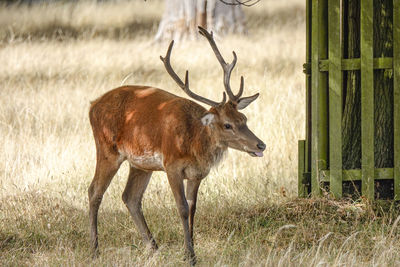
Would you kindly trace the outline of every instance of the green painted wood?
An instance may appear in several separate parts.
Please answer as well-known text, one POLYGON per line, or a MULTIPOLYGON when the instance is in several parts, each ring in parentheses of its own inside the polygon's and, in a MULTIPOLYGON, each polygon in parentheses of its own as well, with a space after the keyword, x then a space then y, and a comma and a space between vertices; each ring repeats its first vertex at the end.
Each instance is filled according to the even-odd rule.
POLYGON ((373 69, 389 69, 393 68, 393 58, 389 57, 381 57, 377 58, 374 58, 373 61, 373 69))
POLYGON ((393 5, 393 76, 394 88, 393 86, 394 94, 394 110, 393 114, 394 130, 394 200, 400 200, 400 0, 394 0, 393 5))
MULTIPOLYGON (((360 58, 353 58, 349 59, 342 59, 341 62, 341 70, 343 71, 356 70, 360 70, 361 68, 361 62, 360 58)), ((393 58, 389 57, 384 57, 380 58, 374 58, 373 61, 373 69, 392 69, 393 67, 393 58)), ((319 65, 320 71, 329 71, 330 60, 320 60, 320 64, 319 65)))
MULTIPOLYGON (((318 159, 316 163, 317 169, 317 174, 319 177, 319 170, 327 168, 328 156, 328 73, 318 72, 319 79, 317 101, 317 113, 318 119, 317 123, 318 147, 318 153, 317 157, 318 159)), ((328 59, 328 0, 319 0, 318 13, 318 22, 319 26, 318 30, 319 46, 318 52, 319 54, 319 60, 324 59, 328 59)), ((320 193, 322 192, 320 189, 320 193)))
POLYGON ((361 62, 360 58, 352 58, 350 59, 342 59, 342 70, 357 70, 361 69, 361 62))
MULTIPOLYGON (((307 140, 306 138, 305 143, 305 166, 304 173, 311 173, 311 145, 310 147, 311 140, 309 139, 307 140)), ((308 181, 307 179, 308 186, 307 187, 309 193, 311 186, 311 176, 307 177, 308 181)), ((306 176, 304 176, 304 179, 306 179, 306 176)), ((311 137, 311 132, 310 135, 311 137)), ((308 196, 308 193, 307 194, 308 196)))
POLYGON ((334 197, 338 198, 342 197, 342 129, 341 125, 342 115, 342 73, 341 68, 342 50, 340 34, 340 27, 341 23, 340 18, 340 0, 330 0, 328 8, 329 13, 328 15, 329 39, 328 43, 329 49, 329 157, 330 179, 330 190, 334 197))
POLYGON ((361 35, 360 40, 361 44, 361 133, 362 155, 362 161, 361 165, 362 169, 362 195, 370 200, 374 200, 374 98, 373 75, 373 0, 363 0, 361 3, 361 35))
POLYGON ((319 70, 322 71, 329 71, 329 61, 330 63, 329 59, 324 59, 326 60, 320 60, 319 65, 319 70))
MULTIPOLYGON (((342 181, 362 180, 362 194, 370 199, 374 199, 374 179, 394 179, 394 187, 395 199, 400 200, 400 63, 400 0, 394 0, 393 7, 393 57, 373 58, 373 0, 361 0, 361 58, 345 59, 333 55, 337 52, 333 44, 336 40, 332 29, 337 25, 332 25, 332 21, 336 20, 336 16, 341 17, 331 8, 338 4, 339 0, 306 0, 307 6, 308 27, 306 58, 309 71, 312 75, 306 81, 307 95, 306 99, 307 129, 311 129, 306 135, 305 143, 299 143, 299 169, 301 165, 303 175, 299 175, 299 183, 304 184, 304 177, 311 176, 312 195, 321 195, 320 182, 330 182, 332 190, 336 196, 338 191, 334 184, 342 188, 335 177, 342 176, 342 181), (329 166, 331 170, 327 170, 327 141, 331 149, 340 147, 337 142, 338 135, 332 136, 332 132, 338 116, 334 116, 337 99, 336 75, 345 70, 361 70, 361 95, 362 165, 362 170, 342 170, 336 167, 337 160, 334 158, 338 156, 333 150, 329 152, 329 166), (394 167, 385 169, 374 169, 374 128, 373 69, 393 69, 394 82, 394 167), (327 125, 327 104, 329 100, 329 126, 330 131, 328 140, 327 125), (329 60, 327 56, 327 27, 329 27, 329 60), (329 74, 329 99, 326 83, 329 74), (300 163, 300 155, 304 155, 304 165, 300 163), (304 144, 304 153, 301 149, 304 144), (309 168, 307 164, 312 164, 309 168)), ((342 83, 340 83, 339 89, 341 94, 342 83)))
POLYGON ((298 196, 301 197, 307 197, 308 194, 307 189, 303 182, 305 170, 305 140, 299 140, 298 143, 298 190, 298 196))
MULTIPOLYGON (((394 168, 377 168, 375 169, 374 170, 374 176, 375 180, 393 179, 394 172, 394 168)), ((362 170, 358 169, 354 170, 344 170, 342 171, 343 181, 357 181, 362 179, 362 170)), ((320 177, 321 181, 328 182, 330 181, 330 170, 322 170, 320 173, 320 177)))
POLYGON ((311 21, 312 25, 311 30, 311 49, 312 53, 311 58, 311 88, 312 93, 311 104, 311 123, 312 127, 311 150, 311 180, 312 196, 319 196, 321 192, 319 181, 318 154, 319 156, 319 143, 317 127, 318 117, 318 101, 319 75, 319 66, 318 68, 319 60, 319 45, 318 30, 319 26, 318 19, 318 12, 319 0, 313 0, 312 3, 312 10, 311 21))
POLYGON ((312 196, 321 196, 321 191, 319 179, 319 171, 322 169, 326 169, 328 154, 328 142, 327 131, 328 127, 327 106, 328 102, 327 97, 327 74, 319 71, 319 59, 327 59, 328 54, 327 45, 327 0, 313 0, 311 6, 312 13, 311 18, 311 74, 312 72, 311 81, 311 129, 311 180, 312 196))
MULTIPOLYGON (((311 71, 309 75, 306 75, 306 130, 305 153, 305 171, 310 173, 311 169, 311 145, 310 147, 311 141, 311 102, 311 71)), ((307 64, 309 64, 311 70, 311 14, 312 0, 306 0, 306 41, 307 45, 306 52, 306 56, 307 64)))

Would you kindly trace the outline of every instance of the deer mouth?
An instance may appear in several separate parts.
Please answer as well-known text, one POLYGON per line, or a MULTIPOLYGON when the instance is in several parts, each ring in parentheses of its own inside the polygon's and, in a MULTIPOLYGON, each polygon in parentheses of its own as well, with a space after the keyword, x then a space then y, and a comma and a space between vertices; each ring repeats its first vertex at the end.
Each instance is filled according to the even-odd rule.
POLYGON ((253 157, 263 157, 263 152, 248 152, 248 154, 249 154, 253 157))

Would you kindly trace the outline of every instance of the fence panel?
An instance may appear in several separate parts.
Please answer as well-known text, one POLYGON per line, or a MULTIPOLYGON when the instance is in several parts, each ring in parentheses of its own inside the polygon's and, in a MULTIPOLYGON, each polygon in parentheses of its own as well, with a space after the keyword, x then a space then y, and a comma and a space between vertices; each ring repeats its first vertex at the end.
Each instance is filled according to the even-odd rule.
POLYGON ((393 57, 373 57, 374 39, 374 0, 360 0, 360 58, 343 59, 343 39, 348 37, 341 36, 344 31, 343 0, 306 0, 307 18, 307 46, 305 71, 307 75, 306 84, 307 89, 306 96, 306 140, 299 141, 299 196, 306 196, 310 190, 313 196, 321 195, 323 187, 328 183, 330 192, 336 197, 342 197, 344 188, 342 182, 350 182, 361 181, 361 189, 362 195, 370 199, 375 199, 375 180, 393 180, 394 199, 400 200, 400 0, 393 0, 393 57), (389 168, 375 168, 374 149, 374 133, 375 129, 374 106, 374 69, 393 69, 393 91, 394 166, 389 168), (343 79, 343 71, 361 70, 361 169, 343 170, 343 138, 342 134, 343 102, 345 95, 343 79), (311 190, 308 182, 311 178, 311 190))

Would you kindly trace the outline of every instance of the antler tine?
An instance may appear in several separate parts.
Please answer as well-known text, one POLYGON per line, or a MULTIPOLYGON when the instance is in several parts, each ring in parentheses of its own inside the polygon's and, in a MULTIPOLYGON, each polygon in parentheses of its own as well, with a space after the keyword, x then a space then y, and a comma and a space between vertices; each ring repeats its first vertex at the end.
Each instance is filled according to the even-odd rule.
POLYGON ((240 87, 239 91, 237 95, 235 95, 235 97, 237 100, 242 96, 244 88, 244 80, 243 76, 241 76, 240 87))
POLYGON ((214 107, 224 104, 226 100, 226 96, 224 92, 223 97, 223 101, 219 103, 203 97, 196 94, 189 89, 189 75, 188 70, 186 71, 185 78, 185 83, 182 82, 182 81, 173 69, 170 63, 170 56, 172 51, 173 43, 174 45, 174 40, 172 40, 168 48, 167 53, 165 57, 160 56, 161 61, 163 62, 166 69, 168 73, 184 92, 189 96, 194 99, 214 107))
POLYGON ((160 56, 161 61, 162 60, 167 71, 176 83, 183 89, 185 88, 185 85, 179 77, 173 70, 170 64, 170 57, 172 50, 174 42, 174 40, 172 40, 169 46, 165 57, 160 56))
POLYGON ((199 33, 205 37, 208 41, 217 58, 217 59, 222 67, 224 72, 224 79, 223 77, 224 85, 225 89, 231 101, 236 101, 239 99, 243 92, 243 76, 241 79, 241 83, 239 91, 238 95, 234 95, 231 89, 230 84, 230 79, 231 73, 236 64, 237 60, 236 52, 232 51, 233 57, 233 61, 229 64, 227 64, 223 58, 217 46, 213 37, 213 32, 211 31, 210 33, 205 29, 199 26, 198 29, 199 29, 199 33))

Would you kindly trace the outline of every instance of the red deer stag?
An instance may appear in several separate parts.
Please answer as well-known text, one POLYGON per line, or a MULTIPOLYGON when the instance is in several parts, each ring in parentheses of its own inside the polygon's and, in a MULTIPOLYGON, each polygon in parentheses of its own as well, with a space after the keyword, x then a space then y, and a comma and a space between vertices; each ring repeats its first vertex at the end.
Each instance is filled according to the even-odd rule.
POLYGON ((233 94, 230 85, 230 76, 238 58, 233 51, 233 61, 229 65, 225 62, 216 45, 212 34, 199 26, 199 33, 206 37, 223 69, 224 73, 223 79, 225 90, 229 98, 228 102, 224 91, 222 102, 215 102, 194 93, 189 89, 188 70, 184 82, 179 78, 170 65, 170 57, 174 41, 170 44, 165 58, 160 56, 169 74, 188 96, 212 107, 208 110, 190 100, 174 95, 163 90, 147 86, 125 86, 109 91, 92 103, 89 114, 97 151, 97 160, 95 174, 88 191, 90 210, 91 244, 96 255, 98 251, 98 240, 97 223, 98 211, 103 195, 122 162, 126 160, 130 163, 130 172, 122 198, 128 209, 138 230, 147 244, 157 250, 157 245, 147 225, 141 209, 142 198, 153 171, 165 171, 182 221, 184 233, 185 255, 193 266, 195 262, 195 254, 193 248, 193 228, 198 188, 202 179, 206 177, 212 168, 221 158, 228 147, 246 152, 253 156, 261 157, 266 145, 247 128, 245 115, 239 112, 257 98, 259 94, 248 97, 241 97, 243 90, 243 76, 238 95, 233 94), (187 180, 185 197, 184 181, 187 180))

